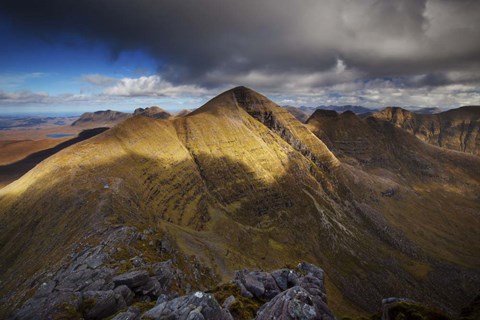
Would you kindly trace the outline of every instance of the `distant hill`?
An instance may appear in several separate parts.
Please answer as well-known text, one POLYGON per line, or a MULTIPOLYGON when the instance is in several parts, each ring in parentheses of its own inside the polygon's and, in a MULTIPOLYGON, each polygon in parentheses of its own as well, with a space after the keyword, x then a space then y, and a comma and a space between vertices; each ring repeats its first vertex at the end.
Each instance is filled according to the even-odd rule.
POLYGON ((454 150, 480 155, 480 106, 466 106, 461 108, 453 109, 441 113, 431 114, 422 114, 416 113, 397 107, 388 107, 371 115, 376 119, 389 122, 400 128, 405 130, 422 140, 434 145, 454 150))
POLYGON ((362 114, 377 111, 380 109, 375 109, 367 108, 362 106, 348 105, 339 106, 333 105, 322 105, 320 106, 314 107, 310 107, 302 106, 298 108, 309 115, 311 115, 315 110, 319 109, 328 110, 332 110, 340 113, 343 112, 347 111, 351 111, 357 114, 362 114))
POLYGON ((157 106, 150 106, 152 107, 142 108, 138 108, 134 111, 133 115, 140 115, 152 118, 166 120, 173 116, 168 112, 157 106))
POLYGON ((110 127, 132 116, 130 113, 126 113, 117 111, 109 110, 104 111, 88 112, 81 115, 79 119, 72 123, 72 126, 102 127, 110 127))
POLYGON ((294 117, 300 121, 300 122, 305 123, 308 118, 310 114, 301 110, 301 109, 296 107, 290 106, 283 106, 287 111, 291 113, 294 117))

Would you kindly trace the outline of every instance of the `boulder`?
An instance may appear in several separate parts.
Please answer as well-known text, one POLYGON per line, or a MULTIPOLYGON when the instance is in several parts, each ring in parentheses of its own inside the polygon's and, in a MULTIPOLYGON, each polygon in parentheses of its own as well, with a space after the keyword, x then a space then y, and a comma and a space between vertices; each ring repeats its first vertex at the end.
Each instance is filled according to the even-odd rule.
POLYGON ((277 284, 274 278, 269 272, 241 270, 235 274, 235 282, 241 289, 243 295, 247 297, 251 297, 264 298, 270 299, 274 297, 282 291, 277 284))
POLYGON ((132 303, 135 296, 135 294, 125 285, 121 285, 117 287, 114 290, 115 293, 119 293, 123 298, 127 305, 129 305, 132 303))
POLYGON ((142 315, 142 319, 178 319, 201 320, 205 319, 212 320, 231 320, 233 319, 230 313, 222 308, 213 296, 213 295, 200 292, 196 292, 193 294, 176 298, 172 300, 161 303, 146 312, 142 315))
POLYGON ((315 265, 305 262, 301 262, 303 263, 298 264, 297 269, 298 269, 303 272, 307 274, 305 275, 309 275, 309 274, 319 279, 323 282, 324 278, 324 271, 320 268, 315 266, 315 265))
POLYGON ((280 290, 283 291, 293 286, 297 283, 298 279, 298 277, 297 273, 292 270, 284 268, 285 269, 274 270, 276 271, 271 272, 271 274, 280 290))
POLYGON ((156 299, 159 295, 162 289, 162 288, 159 282, 155 277, 151 277, 145 284, 135 289, 136 293, 142 296, 148 296, 151 298, 156 299))
POLYGON ((324 302, 327 302, 325 290, 323 281, 316 277, 311 274, 309 274, 305 276, 298 279, 297 284, 299 286, 305 289, 312 296, 321 298, 324 302))
POLYGON ((137 270, 139 271, 134 271, 126 273, 113 277, 113 281, 115 285, 115 286, 124 285, 125 285, 132 289, 137 288, 145 284, 149 281, 149 276, 147 271, 141 270, 137 270))
POLYGON ((280 320, 292 320, 296 319, 309 320, 333 320, 335 319, 328 307, 321 299, 315 299, 308 291, 303 288, 298 286, 294 286, 278 295, 261 307, 257 313, 256 320, 269 320, 273 319, 280 320))
POLYGON ((113 318, 110 320, 136 320, 140 319, 139 315, 133 312, 128 311, 126 312, 122 312, 118 314, 113 318))

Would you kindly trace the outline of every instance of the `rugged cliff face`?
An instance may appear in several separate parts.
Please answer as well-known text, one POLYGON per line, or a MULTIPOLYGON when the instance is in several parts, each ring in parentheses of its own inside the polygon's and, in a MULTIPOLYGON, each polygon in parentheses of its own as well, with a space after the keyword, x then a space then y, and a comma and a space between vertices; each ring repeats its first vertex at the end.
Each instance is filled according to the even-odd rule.
POLYGON ((398 107, 389 107, 379 112, 373 114, 374 118, 392 123, 396 126, 404 129, 413 134, 422 140, 434 145, 454 150, 480 155, 480 106, 467 106, 435 114, 421 114, 413 113, 398 107))
MULTIPOLYGON (((426 156, 435 173, 425 181, 407 181, 399 176, 370 174, 373 169, 342 162, 343 154, 331 152, 317 131, 301 124, 292 115, 263 96, 247 88, 239 87, 223 93, 189 115, 168 121, 136 116, 97 136, 63 150, 42 162, 20 179, 0 191, 0 288, 2 316, 17 308, 62 270, 68 280, 72 259, 97 246, 111 247, 102 263, 108 265, 108 274, 113 277, 135 269, 139 257, 150 267, 171 260, 174 268, 183 274, 176 290, 183 295, 231 279, 237 269, 248 268, 274 269, 307 261, 322 266, 328 275, 326 283, 330 309, 341 314, 358 314, 377 310, 383 297, 401 295, 428 302, 452 312, 464 305, 464 296, 472 296, 480 283, 478 272, 480 262, 475 254, 480 247, 477 229, 480 160, 475 157, 442 150, 449 167, 445 171, 433 153, 426 156), (133 228, 145 236, 141 241, 107 237, 124 228, 133 228), (395 192, 391 197, 381 194, 393 188, 395 192), (448 292, 436 290, 439 286, 448 287, 448 292)), ((407 134, 425 149, 433 148, 407 134)), ((382 133, 370 128, 373 137, 382 133)))

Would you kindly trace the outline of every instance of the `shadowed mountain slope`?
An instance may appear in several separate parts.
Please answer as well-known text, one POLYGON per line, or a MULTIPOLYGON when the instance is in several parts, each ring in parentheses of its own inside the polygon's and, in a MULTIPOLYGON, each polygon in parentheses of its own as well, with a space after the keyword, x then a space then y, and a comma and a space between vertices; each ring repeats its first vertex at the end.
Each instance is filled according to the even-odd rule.
POLYGON ((466 106, 460 108, 434 114, 420 114, 411 112, 398 107, 389 107, 379 112, 373 114, 374 118, 392 123, 396 126, 406 130, 420 139, 434 145, 454 150, 480 155, 480 106, 466 106))
MULTIPOLYGON (((445 153, 450 164, 447 171, 440 168, 441 177, 413 186, 395 176, 368 174, 367 169, 342 163, 326 144, 285 110, 263 96, 245 87, 238 87, 221 94, 187 116, 166 121, 137 116, 128 119, 102 134, 67 148, 46 159, 21 178, 0 191, 0 290, 2 315, 17 308, 43 283, 60 270, 66 270, 74 253, 99 244, 116 228, 129 225, 145 231, 152 227, 178 247, 176 255, 193 256, 199 261, 196 270, 210 269, 215 279, 229 280, 236 269, 247 267, 271 269, 305 260, 321 265, 329 276, 327 283, 331 309, 342 314, 358 314, 379 309, 381 298, 394 295, 407 296, 427 302, 452 312, 460 311, 466 297, 473 297, 480 282, 478 273, 480 240, 477 233, 480 160, 463 154, 445 153), (397 190, 394 197, 382 196, 382 192, 391 188, 397 190), (458 187, 460 183, 470 186, 468 193, 458 187), (453 174, 465 179, 450 183, 453 174), (434 201, 433 193, 441 199, 434 201)), ((199 289, 212 284, 210 273, 201 271, 194 276, 184 291, 199 289)), ((125 249, 111 255, 113 273, 122 273, 122 261, 130 261, 128 243, 124 243, 125 249)), ((144 243, 143 257, 160 262, 164 257, 144 243)), ((177 267, 192 273, 192 264, 182 265, 174 258, 177 267)))

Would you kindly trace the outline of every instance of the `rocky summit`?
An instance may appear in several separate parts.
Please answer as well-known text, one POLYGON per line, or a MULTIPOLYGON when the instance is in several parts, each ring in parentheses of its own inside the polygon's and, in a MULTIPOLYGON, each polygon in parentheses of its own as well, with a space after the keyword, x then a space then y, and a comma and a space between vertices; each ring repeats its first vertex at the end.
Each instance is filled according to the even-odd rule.
POLYGON ((146 117, 150 117, 158 119, 168 119, 173 116, 172 115, 166 111, 157 106, 150 106, 152 107, 143 108, 139 108, 135 109, 133 115, 141 115, 146 117))
MULTIPOLYGON (((462 314, 474 314, 468 304, 477 297, 480 284, 480 243, 478 214, 480 210, 480 158, 468 148, 459 152, 424 141, 390 120, 376 116, 360 117, 352 112, 315 111, 303 125, 289 111, 249 88, 236 87, 219 95, 191 113, 165 120, 142 115, 130 116, 102 133, 66 148, 48 157, 20 178, 0 190, 0 318, 27 319, 331 319, 339 318, 406 319, 413 314, 429 319, 456 317, 462 314)), ((473 146, 471 139, 462 134, 464 145, 473 146)))

